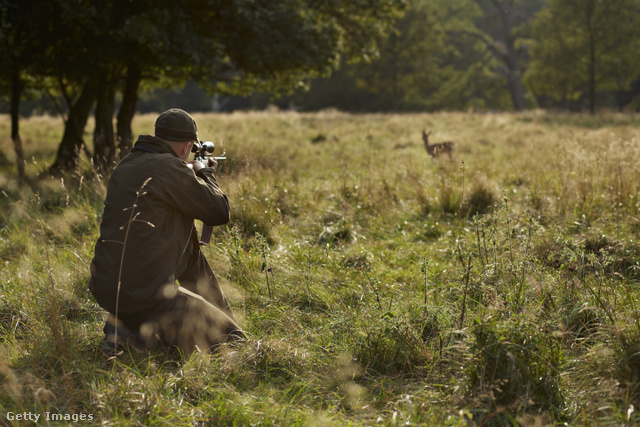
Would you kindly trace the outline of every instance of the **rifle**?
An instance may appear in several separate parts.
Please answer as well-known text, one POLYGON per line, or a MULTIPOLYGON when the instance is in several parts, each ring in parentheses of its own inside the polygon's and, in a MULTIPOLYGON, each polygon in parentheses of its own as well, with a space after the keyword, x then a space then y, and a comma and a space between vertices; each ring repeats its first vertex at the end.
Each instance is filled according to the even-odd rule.
MULTIPOLYGON (((194 159, 202 162, 208 165, 207 159, 215 150, 215 146, 213 142, 209 141, 196 141, 192 147, 191 152, 195 154, 194 159)), ((223 156, 219 157, 213 157, 214 160, 227 160, 224 151, 223 156)))
MULTIPOLYGON (((215 146, 213 142, 209 141, 196 141, 192 147, 191 152, 195 154, 193 159, 199 161, 207 165, 209 164, 208 159, 215 150, 215 146)), ((203 224, 201 238, 199 243, 202 245, 207 245, 210 241, 211 236, 213 227, 205 224, 203 224)), ((223 156, 217 157, 212 157, 215 161, 223 160, 227 160, 224 151, 223 156)))

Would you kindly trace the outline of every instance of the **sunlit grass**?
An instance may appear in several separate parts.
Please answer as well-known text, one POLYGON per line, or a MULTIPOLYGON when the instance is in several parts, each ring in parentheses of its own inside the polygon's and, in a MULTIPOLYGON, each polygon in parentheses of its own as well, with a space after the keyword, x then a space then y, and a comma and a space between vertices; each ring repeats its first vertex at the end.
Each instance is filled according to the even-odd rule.
MULTIPOLYGON (((213 425, 442 425, 471 425, 637 423, 640 334, 638 315, 640 133, 636 116, 611 114, 595 117, 532 112, 520 114, 461 114, 352 115, 331 111, 312 114, 251 112, 220 115, 195 114, 201 139, 211 139, 227 156, 216 177, 231 200, 232 223, 218 228, 205 252, 250 339, 225 347, 215 354, 183 360, 179 353, 131 352, 109 361, 97 351, 103 316, 86 287, 108 177, 94 174, 83 154, 81 170, 58 179, 37 177, 54 158, 62 127, 59 119, 36 117, 21 122, 29 182, 19 185, 11 165, 0 171, 0 385, 0 412, 92 413, 96 422, 191 425, 206 421, 213 425), (431 159, 422 146, 421 129, 430 131, 433 142, 453 140, 458 146, 453 159, 431 159)), ((134 133, 152 133, 155 115, 141 115, 134 120, 134 133)), ((12 160, 11 145, 7 137, 0 150, 12 160)), ((8 136, 8 118, 1 117, 0 132, 8 136)))

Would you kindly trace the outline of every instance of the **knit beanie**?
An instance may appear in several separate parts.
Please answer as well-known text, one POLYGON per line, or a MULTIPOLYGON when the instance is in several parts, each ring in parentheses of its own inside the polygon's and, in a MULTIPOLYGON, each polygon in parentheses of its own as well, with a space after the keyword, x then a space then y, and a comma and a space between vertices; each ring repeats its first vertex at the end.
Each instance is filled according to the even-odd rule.
POLYGON ((185 142, 197 140, 198 136, 196 122, 188 113, 181 109, 176 108, 172 108, 159 115, 155 123, 155 135, 160 138, 165 140, 179 142, 185 142))

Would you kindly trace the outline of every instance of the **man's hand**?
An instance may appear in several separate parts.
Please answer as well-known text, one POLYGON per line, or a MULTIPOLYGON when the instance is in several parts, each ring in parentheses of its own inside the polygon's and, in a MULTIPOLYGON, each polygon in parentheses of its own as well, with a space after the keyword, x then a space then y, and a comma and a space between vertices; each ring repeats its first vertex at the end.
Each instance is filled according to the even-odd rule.
POLYGON ((207 157, 209 163, 208 167, 211 167, 214 171, 217 169, 218 163, 213 157, 207 157))
POLYGON ((197 160, 192 160, 188 162, 187 161, 187 166, 192 169, 193 169, 194 172, 196 172, 202 168, 205 167, 203 163, 201 161, 197 160))
POLYGON ((206 157, 207 163, 208 164, 204 164, 202 161, 198 160, 192 160, 186 164, 196 172, 202 168, 205 167, 211 167, 215 171, 217 167, 218 164, 216 160, 210 157, 206 157))

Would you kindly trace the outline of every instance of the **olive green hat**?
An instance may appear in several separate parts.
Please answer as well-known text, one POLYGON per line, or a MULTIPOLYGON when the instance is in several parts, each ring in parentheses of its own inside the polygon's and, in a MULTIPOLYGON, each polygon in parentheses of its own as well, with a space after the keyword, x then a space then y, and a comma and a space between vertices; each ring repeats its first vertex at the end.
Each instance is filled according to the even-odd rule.
POLYGON ((171 108, 159 115, 155 123, 155 135, 160 138, 170 141, 181 142, 193 141, 198 139, 197 125, 194 119, 184 110, 177 108, 171 108))

